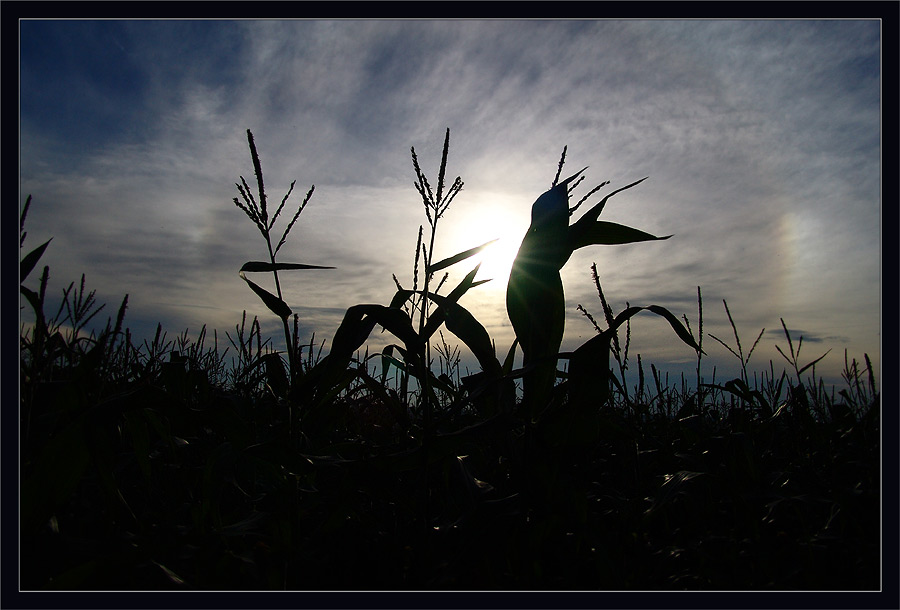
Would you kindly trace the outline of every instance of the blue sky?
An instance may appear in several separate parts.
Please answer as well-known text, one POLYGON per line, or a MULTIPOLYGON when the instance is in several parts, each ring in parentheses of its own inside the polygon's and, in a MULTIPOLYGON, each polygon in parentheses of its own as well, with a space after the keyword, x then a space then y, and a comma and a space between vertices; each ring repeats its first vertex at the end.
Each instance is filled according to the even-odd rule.
MULTIPOLYGON (((56 295, 82 274, 112 315, 125 293, 130 296, 126 324, 139 336, 161 324, 172 334, 218 328, 221 344, 246 310, 277 341, 281 326, 236 273, 244 261, 265 259, 265 245, 254 226, 232 202, 240 175, 253 182, 245 129, 254 131, 270 200, 278 202, 296 178, 291 208, 314 183, 315 193, 279 254, 279 260, 338 267, 282 275, 287 302, 300 316, 304 336, 330 339, 345 310, 356 303, 388 303, 395 290, 392 274, 409 287, 418 227, 426 222, 410 159, 411 145, 434 183, 445 129, 451 128, 449 177, 461 176, 466 185, 438 226, 436 258, 500 238, 485 254, 480 276, 496 278, 462 298, 504 353, 513 339, 504 304, 505 273, 529 221, 531 204, 552 183, 563 146, 568 145, 566 171, 590 166, 578 196, 605 180, 612 184, 589 200, 648 175, 648 181, 611 199, 600 218, 673 238, 666 241, 580 249, 562 271, 569 311, 564 349, 574 348, 594 333, 576 305, 603 317, 589 271, 595 261, 611 306, 659 304, 697 324, 697 285, 703 293, 704 331, 735 345, 722 300, 726 299, 746 350, 764 327, 751 369, 785 366, 775 347, 787 348, 779 318, 803 341, 803 363, 831 350, 816 371, 837 383, 845 356, 880 364, 881 269, 880 24, 877 20, 787 21, 477 21, 263 21, 25 21, 20 22, 20 204, 32 193, 26 249, 54 237, 41 263, 51 265, 50 292, 56 295)), ((693 372, 695 357, 657 317, 644 313, 633 319, 631 352, 667 371, 693 372)), ((705 376, 724 379, 736 373, 736 358, 706 336, 705 376)), ((451 268, 451 285, 472 268, 474 259, 451 268)), ((373 349, 386 339, 376 333, 373 349)))

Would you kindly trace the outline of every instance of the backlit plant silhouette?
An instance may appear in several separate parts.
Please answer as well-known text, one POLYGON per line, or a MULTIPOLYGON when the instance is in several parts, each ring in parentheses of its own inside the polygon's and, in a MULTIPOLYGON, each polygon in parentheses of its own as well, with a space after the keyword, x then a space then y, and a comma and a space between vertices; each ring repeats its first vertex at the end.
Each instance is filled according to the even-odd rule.
MULTIPOLYGON (((281 319, 283 326, 291 383, 299 372, 296 335, 292 338, 288 321, 293 312, 284 300, 278 272, 282 270, 321 269, 334 269, 330 267, 295 263, 284 263, 276 262, 276 254, 285 243, 287 236, 316 189, 313 184, 285 228, 278 242, 273 249, 271 232, 293 189, 296 181, 292 181, 287 193, 273 215, 269 217, 261 163, 251 131, 247 129, 247 136, 258 189, 258 202, 242 175, 240 184, 235 183, 243 201, 235 197, 233 201, 254 223, 265 240, 269 258, 268 262, 250 261, 244 264, 239 271, 239 275, 262 300, 269 309, 281 319), (271 293, 250 280, 246 277, 245 272, 272 272, 274 279, 276 294, 271 293)), ((276 354, 272 354, 267 364, 270 370, 277 371, 276 354)), ((279 375, 274 373, 269 375, 271 380, 278 379, 279 375)), ((286 384, 276 384, 282 391, 286 390, 286 384)), ((295 314, 295 329, 297 325, 297 318, 295 314)))
MULTIPOLYGON (((99 309, 83 281, 65 288, 56 316, 49 307, 47 266, 33 288, 25 286, 49 242, 20 255, 20 295, 36 316, 20 333, 20 588, 76 590, 499 590, 840 589, 877 590, 880 580, 880 395, 869 356, 861 364, 845 355, 845 391, 827 393, 813 361, 805 366, 783 320, 792 373, 750 375, 731 312, 725 307, 737 341, 741 378, 705 384, 700 365, 704 315, 698 287, 698 337, 660 306, 626 307, 617 316, 603 295, 596 264, 590 269, 604 313, 599 323, 580 305, 597 333, 572 352, 559 353, 566 305, 559 270, 577 247, 659 239, 634 229, 596 220, 609 194, 573 225, 567 219, 593 192, 570 208, 568 199, 582 172, 559 183, 564 156, 550 190, 538 199, 508 287, 509 312, 518 334, 501 364, 485 327, 458 301, 479 283, 477 266, 441 295, 448 274, 436 275, 484 248, 485 244, 434 262, 437 225, 463 183, 446 181, 450 130, 446 131, 437 182, 427 180, 413 149, 413 169, 431 234, 420 226, 411 289, 398 285, 390 304, 356 304, 346 311, 325 357, 300 360, 296 324, 290 338, 278 271, 314 266, 276 263, 276 255, 311 194, 311 190, 277 241, 270 234, 285 202, 269 217, 258 154, 248 131, 259 198, 241 177, 236 202, 266 239, 269 261, 244 264, 240 276, 284 323, 291 379, 285 377, 283 354, 272 353, 255 316, 246 333, 246 311, 231 340, 236 350, 229 372, 216 340, 204 349, 205 326, 192 344, 185 333, 169 342, 159 325, 153 341, 135 344, 123 321, 128 298, 100 332, 85 334, 99 309), (638 383, 629 394, 626 376, 631 318, 644 309, 665 317, 681 340, 697 351, 697 387, 671 385, 651 363, 651 383, 645 383, 640 353, 636 359, 638 383), (429 347, 449 364, 456 358, 444 339, 452 333, 478 360, 477 372, 461 379, 436 373, 429 347), (380 353, 360 352, 378 326, 393 337, 380 353), (273 272, 275 293, 246 280, 252 271, 273 272), (525 367, 512 368, 519 343, 526 355, 525 367), (523 401, 517 401, 514 383, 525 379, 523 401), (619 379, 610 371, 610 352, 618 364, 619 379), (624 325, 623 351, 616 333, 624 325)), ((20 218, 21 247, 30 195, 20 218)))
MULTIPOLYGON (((588 193, 573 207, 569 208, 569 195, 582 180, 585 168, 558 183, 567 151, 564 147, 552 188, 540 196, 532 206, 531 223, 518 251, 511 270, 506 297, 508 314, 523 351, 523 378, 524 404, 528 417, 533 420, 547 406, 556 376, 557 361, 565 325, 565 300, 560 271, 576 249, 591 245, 609 245, 668 239, 615 223, 597 220, 610 197, 643 182, 644 178, 613 191, 592 207, 577 221, 570 226, 569 217, 593 194, 609 182, 603 182, 588 193)), ((700 349, 674 315, 661 307, 650 306, 645 308, 630 308, 618 316, 606 335, 602 333, 573 354, 570 372, 574 394, 579 393, 582 382, 580 376, 585 366, 592 368, 605 380, 608 375, 609 342, 617 326, 641 310, 645 309, 666 317, 680 338, 696 350, 700 349)), ((591 384, 601 388, 606 385, 595 378, 591 384)))
POLYGON ((354 305, 348 309, 332 340, 330 353, 315 367, 305 375, 301 389, 306 401, 304 415, 308 425, 320 425, 335 416, 326 407, 332 398, 356 380, 373 383, 364 367, 349 369, 354 354, 365 342, 376 326, 380 326, 400 340, 400 344, 391 343, 382 351, 383 385, 388 367, 397 367, 403 373, 402 402, 406 401, 406 383, 410 377, 415 378, 419 387, 417 411, 421 413, 425 440, 431 436, 433 421, 433 406, 438 402, 435 392, 440 391, 462 401, 459 392, 433 373, 429 352, 431 339, 443 325, 471 350, 484 370, 492 372, 493 378, 499 377, 501 367, 494 354, 493 346, 486 330, 458 301, 467 291, 484 282, 474 280, 478 267, 469 272, 458 285, 445 295, 438 294, 446 276, 432 289, 435 274, 480 252, 489 242, 435 262, 433 256, 438 223, 464 184, 458 176, 448 188, 445 183, 450 131, 446 130, 436 191, 420 168, 414 147, 410 151, 417 180, 415 186, 422 199, 430 229, 428 244, 423 243, 423 232, 420 226, 416 248, 413 289, 405 289, 396 278, 397 290, 389 305, 371 304, 354 305), (424 261, 424 276, 422 288, 418 288, 418 263, 424 261), (436 304, 437 309, 432 311, 430 303, 436 304), (419 320, 413 322, 417 311, 419 320))

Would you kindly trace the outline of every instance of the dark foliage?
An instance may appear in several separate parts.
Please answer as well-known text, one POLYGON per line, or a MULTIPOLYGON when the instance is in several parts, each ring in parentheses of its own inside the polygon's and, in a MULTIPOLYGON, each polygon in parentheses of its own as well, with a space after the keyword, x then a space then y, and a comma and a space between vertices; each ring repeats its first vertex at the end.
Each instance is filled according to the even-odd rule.
MULTIPOLYGON (((411 291, 400 287, 389 305, 357 305, 348 309, 325 357, 289 330, 290 308, 282 299, 277 272, 317 266, 275 262, 275 254, 313 192, 309 191, 274 249, 268 234, 287 199, 269 219, 259 158, 248 130, 259 201, 242 178, 236 203, 254 222, 267 241, 269 262, 249 261, 239 273, 284 325, 287 361, 261 338, 258 320, 236 326, 230 367, 214 333, 213 346, 205 346, 205 327, 193 342, 184 334, 169 342, 160 327, 153 341, 135 345, 124 321, 127 299, 102 331, 85 335, 86 324, 99 312, 92 293, 71 283, 55 316, 46 312, 47 267, 36 290, 20 286, 36 322, 20 332, 21 588, 28 590, 744 590, 871 590, 880 588, 880 400, 871 364, 845 363, 846 388, 834 398, 815 377, 815 361, 801 368, 785 325, 796 385, 785 375, 751 376, 735 329, 736 351, 718 339, 741 360, 742 377, 721 384, 701 382, 702 304, 697 336, 662 306, 630 307, 614 316, 592 268, 607 327, 602 329, 581 305, 598 334, 572 353, 558 354, 561 326, 547 336, 521 333, 502 363, 484 327, 457 301, 478 284, 477 267, 444 297, 432 275, 479 252, 487 243, 437 262, 432 260, 437 222, 463 185, 459 177, 444 191, 449 141, 447 130, 435 194, 411 152, 430 231, 426 247, 420 227, 411 291), (642 310, 665 317, 681 341, 697 351, 697 386, 677 392, 651 365, 653 392, 637 356, 638 385, 627 387, 629 320, 642 310), (453 379, 454 350, 444 341, 443 326, 476 355, 481 372, 453 379), (398 339, 373 358, 358 351, 378 325, 398 339), (243 272, 273 272, 277 295, 249 281, 243 272), (516 345, 523 339, 531 364, 512 370, 516 345), (436 374, 430 347, 438 335, 439 369, 436 374), (525 398, 517 397, 515 382, 525 378, 525 398), (567 359, 567 371, 555 371, 556 359, 567 359), (800 375, 811 367, 813 376, 804 386, 800 375), (619 368, 618 378, 609 366, 611 352, 619 368), (425 273, 419 289, 419 256, 425 273)), ((628 227, 596 220, 608 196, 570 227, 568 201, 570 179, 558 184, 549 192, 566 248, 543 273, 551 287, 544 291, 510 289, 511 319, 524 329, 563 298, 558 270, 576 247, 660 239, 628 227)), ((543 225, 533 219, 533 237, 520 248, 520 272, 545 239, 543 225)), ((49 241, 20 258, 22 283, 36 266, 49 241)), ((21 247, 30 196, 20 217, 21 247)))

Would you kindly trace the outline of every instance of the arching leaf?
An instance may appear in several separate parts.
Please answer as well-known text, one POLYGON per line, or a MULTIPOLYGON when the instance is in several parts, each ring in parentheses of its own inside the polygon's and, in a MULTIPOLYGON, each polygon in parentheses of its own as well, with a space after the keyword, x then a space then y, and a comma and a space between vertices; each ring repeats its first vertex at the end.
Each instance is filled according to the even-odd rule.
POLYGON ((447 329, 459 338, 470 349, 477 359, 482 369, 491 376, 499 376, 502 371, 501 366, 495 355, 494 347, 486 330, 483 326, 468 310, 449 298, 429 293, 427 296, 439 306, 445 315, 447 329))
POLYGON ((680 339, 685 343, 696 351, 705 354, 698 344, 697 345, 692 336, 684 327, 676 316, 663 307, 654 305, 649 305, 645 309, 664 317, 670 324, 680 339))
MULTIPOLYGON (((491 280, 473 281, 480 267, 480 263, 462 279, 463 280, 445 297, 447 301, 455 303, 471 288, 491 280)), ((422 340, 427 342, 444 322, 446 313, 445 309, 440 309, 430 315, 422 332, 422 340)))

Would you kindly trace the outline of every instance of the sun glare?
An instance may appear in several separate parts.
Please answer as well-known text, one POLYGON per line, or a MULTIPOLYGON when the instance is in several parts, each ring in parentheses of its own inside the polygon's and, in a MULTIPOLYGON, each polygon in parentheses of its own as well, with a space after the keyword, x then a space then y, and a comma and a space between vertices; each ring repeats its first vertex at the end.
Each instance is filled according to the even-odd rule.
POLYGON ((476 279, 491 279, 490 286, 495 289, 500 288, 505 289, 512 265, 529 222, 530 206, 522 206, 522 210, 516 210, 513 201, 509 197, 492 195, 460 214, 455 220, 452 231, 448 231, 447 248, 449 255, 475 247, 492 240, 497 240, 479 253, 463 263, 460 271, 468 272, 475 264, 482 263, 476 279))

